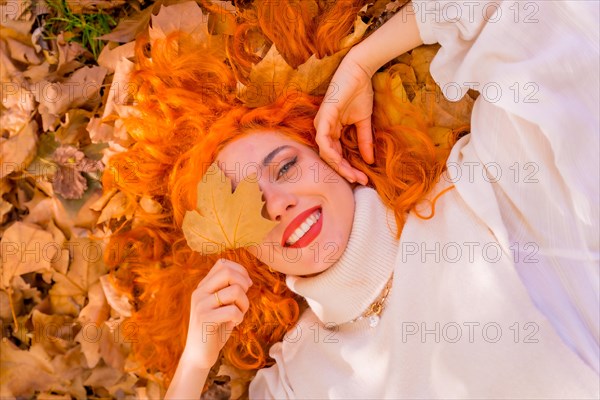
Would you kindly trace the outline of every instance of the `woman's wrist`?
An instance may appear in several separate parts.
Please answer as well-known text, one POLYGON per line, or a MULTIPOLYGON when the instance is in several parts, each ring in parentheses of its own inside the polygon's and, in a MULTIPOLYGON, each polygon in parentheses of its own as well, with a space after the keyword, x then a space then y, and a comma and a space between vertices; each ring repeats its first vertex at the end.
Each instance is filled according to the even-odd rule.
POLYGON ((352 48, 347 55, 356 64, 372 77, 378 69, 394 58, 423 44, 418 27, 414 8, 408 4, 403 7, 398 13, 363 41, 352 48))
POLYGON ((198 358, 184 352, 179 361, 175 374, 166 394, 165 399, 178 399, 199 398, 203 389, 211 367, 207 368, 197 361, 198 358))
POLYGON ((197 372, 205 371, 210 371, 210 370, 216 361, 212 363, 206 360, 202 357, 197 354, 189 353, 185 349, 180 358, 179 364, 180 366, 184 365, 186 369, 192 369, 197 372))

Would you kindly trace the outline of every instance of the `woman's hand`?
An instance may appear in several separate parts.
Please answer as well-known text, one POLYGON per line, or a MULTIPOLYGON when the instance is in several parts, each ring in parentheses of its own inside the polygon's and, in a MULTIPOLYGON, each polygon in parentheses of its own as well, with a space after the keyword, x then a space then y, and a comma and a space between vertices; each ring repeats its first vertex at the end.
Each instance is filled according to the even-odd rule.
POLYGON ((239 264, 230 260, 219 259, 191 295, 191 311, 186 343, 182 359, 198 368, 210 369, 218 359, 219 352, 231 335, 233 328, 242 321, 245 314, 249 307, 249 302, 246 294, 252 282, 245 268, 239 264))
POLYGON ((365 186, 368 181, 367 176, 362 172, 351 167, 348 161, 342 157, 342 149, 340 140, 342 125, 356 125, 359 150, 364 160, 368 163, 374 162, 373 147, 373 140, 371 126, 371 116, 373 108, 373 92, 371 79, 372 73, 368 72, 355 61, 351 50, 341 63, 333 77, 323 102, 315 118, 314 124, 317 132, 316 141, 319 146, 321 158, 342 176, 352 182, 359 182, 365 186))
POLYGON ((191 295, 191 309, 186 344, 173 378, 164 399, 176 399, 199 398, 210 370, 217 360, 221 349, 229 338, 235 325, 240 323, 249 307, 249 301, 246 294, 252 282, 245 268, 239 264, 230 260, 219 259, 191 295))

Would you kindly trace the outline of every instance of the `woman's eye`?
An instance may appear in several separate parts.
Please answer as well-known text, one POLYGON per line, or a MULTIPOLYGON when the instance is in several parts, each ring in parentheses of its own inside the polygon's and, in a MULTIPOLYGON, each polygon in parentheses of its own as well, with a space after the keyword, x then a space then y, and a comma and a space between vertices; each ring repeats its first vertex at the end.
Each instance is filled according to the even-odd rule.
POLYGON ((294 165, 295 165, 297 161, 297 157, 294 157, 291 161, 287 163, 279 170, 278 177, 279 178, 283 175, 288 173, 290 168, 294 165))

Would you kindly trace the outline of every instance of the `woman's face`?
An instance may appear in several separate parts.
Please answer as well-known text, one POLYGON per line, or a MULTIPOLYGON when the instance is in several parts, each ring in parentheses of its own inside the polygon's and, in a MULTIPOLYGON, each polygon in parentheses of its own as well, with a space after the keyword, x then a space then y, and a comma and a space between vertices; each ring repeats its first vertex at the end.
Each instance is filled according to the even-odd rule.
POLYGON ((231 179, 234 187, 245 177, 255 173, 265 204, 262 213, 265 218, 279 222, 258 246, 247 247, 249 251, 274 270, 290 275, 310 275, 324 271, 341 257, 350 235, 354 213, 354 198, 351 184, 339 175, 322 160, 314 150, 277 132, 268 131, 248 134, 226 145, 218 155, 216 161, 227 177, 231 179))

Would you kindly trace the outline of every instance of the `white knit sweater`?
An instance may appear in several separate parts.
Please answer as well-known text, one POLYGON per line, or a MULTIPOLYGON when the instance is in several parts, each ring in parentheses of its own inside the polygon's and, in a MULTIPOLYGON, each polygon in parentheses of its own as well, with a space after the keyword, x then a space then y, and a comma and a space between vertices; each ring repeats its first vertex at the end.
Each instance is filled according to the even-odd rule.
MULTIPOLYGON (((394 241, 395 221, 372 188, 355 188, 356 211, 348 247, 340 260, 323 274, 310 278, 288 277, 288 286, 308 299, 310 307, 282 342, 272 346, 270 353, 277 363, 273 367, 259 371, 249 390, 252 399, 273 398, 599 398, 598 356, 599 352, 598 183, 598 86, 598 7, 587 2, 535 2, 534 14, 521 14, 538 22, 514 24, 514 2, 502 2, 494 20, 481 18, 486 2, 452 2, 415 2, 419 27, 424 43, 441 42, 442 48, 432 63, 432 74, 442 88, 468 82, 499 85, 503 95, 491 102, 491 92, 478 98, 473 112, 472 133, 455 144, 447 163, 449 175, 436 186, 429 199, 453 183, 456 187, 437 200, 435 217, 425 221, 410 213, 399 241, 394 241), (394 281, 378 326, 371 328, 366 319, 351 323, 378 297, 393 271, 394 281), (450 20, 448 7, 462 6, 462 20, 450 20), (515 82, 521 89, 536 88, 535 97, 523 90, 515 94, 515 82)), ((429 214, 428 201, 424 201, 420 214, 429 214)))

